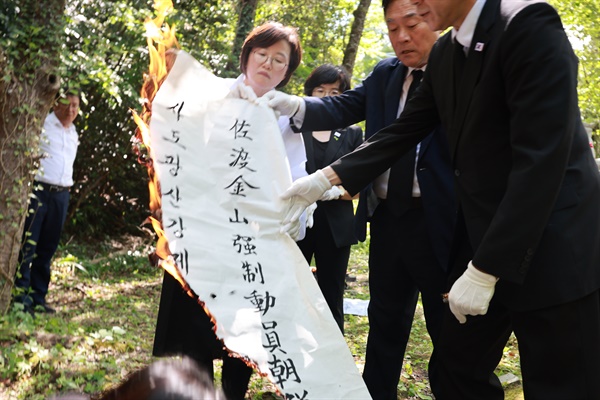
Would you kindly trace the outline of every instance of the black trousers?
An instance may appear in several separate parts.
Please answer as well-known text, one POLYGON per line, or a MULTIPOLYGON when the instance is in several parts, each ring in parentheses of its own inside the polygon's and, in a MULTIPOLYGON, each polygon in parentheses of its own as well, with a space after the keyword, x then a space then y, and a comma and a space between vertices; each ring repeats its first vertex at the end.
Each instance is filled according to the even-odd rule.
POLYGON ((371 395, 374 400, 396 400, 398 384, 403 364, 404 355, 410 333, 419 293, 421 293, 427 328, 434 346, 434 352, 429 363, 429 378, 433 392, 437 395, 436 349, 442 322, 445 306, 440 295, 447 290, 447 276, 434 255, 422 208, 413 208, 399 217, 394 216, 384 200, 377 207, 371 221, 370 228, 371 241, 370 246, 369 271, 370 300, 368 309, 369 321, 369 332, 366 351, 366 360, 363 377, 371 395))
POLYGON ((19 289, 15 300, 23 303, 28 306, 45 305, 51 277, 51 261, 58 247, 62 230, 67 214, 70 195, 69 190, 51 191, 46 188, 41 190, 34 190, 33 194, 28 205, 28 209, 32 209, 33 213, 28 213, 25 223, 21 250, 19 254, 19 273, 15 279, 15 287, 19 289))
POLYGON ((186 355, 194 359, 202 369, 206 370, 210 377, 214 379, 213 359, 223 359, 222 375, 222 384, 223 390, 228 400, 243 400, 245 396, 253 370, 240 359, 230 357, 213 330, 214 326, 210 319, 199 304, 182 290, 181 285, 169 274, 165 272, 164 276, 154 342, 153 355, 161 357, 168 356, 186 355))
POLYGON ((492 299, 486 316, 467 316, 466 324, 459 324, 455 317, 448 311, 444 318, 443 333, 440 339, 438 348, 440 380, 443 396, 438 396, 436 400, 502 400, 504 396, 499 380, 493 372, 502 357, 504 347, 513 329, 518 341, 524 394, 527 400, 587 400, 600 399, 600 292, 596 291, 578 300, 538 310, 520 312, 512 311, 492 299))
POLYGON ((316 276, 319 286, 332 314, 342 333, 344 333, 344 323, 343 298, 345 287, 345 279, 351 248, 350 244, 347 246, 337 247, 325 214, 317 208, 314 215, 314 227, 306 230, 306 234, 305 238, 297 243, 309 265, 314 255, 316 270, 316 276))
MULTIPOLYGON (((226 355, 222 357, 223 364, 222 365, 221 374, 222 388, 227 400, 242 400, 244 399, 253 370, 245 364, 242 360, 226 355)), ((200 358, 194 355, 192 356, 201 368, 207 371, 210 377, 214 380, 214 368, 212 359, 200 358)))

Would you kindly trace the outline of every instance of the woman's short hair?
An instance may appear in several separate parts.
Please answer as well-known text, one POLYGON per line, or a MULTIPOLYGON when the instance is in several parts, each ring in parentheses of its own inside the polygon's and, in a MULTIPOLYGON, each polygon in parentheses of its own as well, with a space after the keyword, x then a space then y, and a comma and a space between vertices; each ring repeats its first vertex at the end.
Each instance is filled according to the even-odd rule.
POLYGON ((295 28, 289 26, 285 26, 280 23, 274 22, 268 22, 254 28, 246 38, 244 42, 240 56, 240 68, 242 73, 246 74, 246 69, 249 57, 254 48, 266 48, 282 40, 288 41, 290 48, 290 59, 287 66, 287 70, 284 79, 275 87, 279 88, 285 86, 289 81, 293 73, 300 64, 302 56, 302 50, 298 34, 295 28))
POLYGON ((304 94, 307 96, 312 96, 313 90, 323 84, 331 84, 339 81, 340 85, 340 93, 350 89, 350 80, 349 75, 343 67, 330 64, 323 64, 313 70, 307 78, 304 84, 304 94))

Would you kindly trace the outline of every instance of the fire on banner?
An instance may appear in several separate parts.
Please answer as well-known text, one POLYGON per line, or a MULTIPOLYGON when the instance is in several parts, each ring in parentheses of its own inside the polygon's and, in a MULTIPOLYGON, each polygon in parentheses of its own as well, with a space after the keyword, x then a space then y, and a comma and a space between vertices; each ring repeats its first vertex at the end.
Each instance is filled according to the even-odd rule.
POLYGON ((292 183, 279 128, 273 110, 243 100, 227 98, 230 81, 216 77, 185 52, 179 52, 172 68, 153 100, 150 128, 150 151, 162 198, 162 225, 170 252, 184 280, 200 298, 216 321, 216 333, 230 352, 245 358, 272 381, 287 399, 370 399, 369 395, 348 348, 298 247, 288 235, 280 233, 280 224, 286 204, 278 195, 292 183))

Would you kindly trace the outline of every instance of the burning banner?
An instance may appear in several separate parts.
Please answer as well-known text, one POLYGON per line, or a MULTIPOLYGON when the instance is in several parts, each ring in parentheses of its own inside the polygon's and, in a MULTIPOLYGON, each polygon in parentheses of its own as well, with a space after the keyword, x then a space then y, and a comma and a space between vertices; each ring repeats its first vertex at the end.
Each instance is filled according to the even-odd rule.
POLYGON ((197 294, 206 310, 215 319, 216 333, 230 353, 244 359, 269 378, 286 399, 366 399, 370 398, 343 337, 338 328, 304 258, 293 240, 286 234, 280 233, 280 223, 287 205, 278 195, 292 183, 279 128, 273 110, 243 100, 228 98, 230 81, 216 77, 185 52, 179 51, 169 72, 166 64, 167 44, 162 39, 150 52, 159 58, 151 68, 152 82, 145 85, 149 101, 142 116, 136 116, 142 140, 139 147, 150 150, 145 161, 149 168, 151 197, 152 223, 159 236, 156 253, 160 265, 173 275, 191 295, 197 294))

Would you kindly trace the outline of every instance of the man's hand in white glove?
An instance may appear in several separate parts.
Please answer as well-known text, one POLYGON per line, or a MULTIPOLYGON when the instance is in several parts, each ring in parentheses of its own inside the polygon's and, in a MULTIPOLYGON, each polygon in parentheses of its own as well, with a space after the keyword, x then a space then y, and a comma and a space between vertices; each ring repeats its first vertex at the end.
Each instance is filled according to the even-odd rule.
POLYGON ((308 206, 308 207, 306 211, 307 215, 306 224, 307 228, 312 228, 314 225, 314 213, 317 208, 317 204, 313 203, 308 206))
POLYGON ((257 97, 252 88, 240 81, 231 89, 229 93, 226 97, 229 98, 235 98, 244 99, 254 103, 257 101, 257 97))
POLYGON ((303 101, 301 97, 296 96, 287 94, 276 90, 271 90, 262 96, 259 100, 259 104, 266 104, 274 110, 280 115, 284 115, 292 117, 297 113, 300 107, 301 102, 303 101))
POLYGON ((336 200, 341 198, 345 192, 346 191, 342 188, 338 186, 333 186, 323 194, 319 200, 321 201, 325 201, 336 200))
MULTIPOLYGON (((283 233, 287 233, 293 240, 297 241, 299 237, 301 228, 301 223, 300 218, 297 220, 285 223, 282 226, 280 232, 283 233)), ((312 228, 314 224, 314 212, 317 207, 317 203, 311 203, 306 210, 306 228, 312 228)))
POLYGON ((308 176, 299 179, 293 182, 291 186, 281 195, 281 199, 291 199, 286 215, 283 220, 284 224, 298 220, 302 213, 313 203, 320 199, 324 192, 333 186, 326 177, 322 170, 317 170, 316 172, 308 176))
POLYGON ((283 224, 280 230, 281 233, 286 233, 296 242, 298 238, 300 233, 301 225, 300 219, 283 224))
POLYGON ((456 280, 451 289, 448 296, 448 300, 451 311, 461 324, 466 323, 466 315, 486 315, 489 304, 494 294, 496 282, 499 280, 494 276, 481 271, 474 267, 471 261, 463 275, 456 280))

